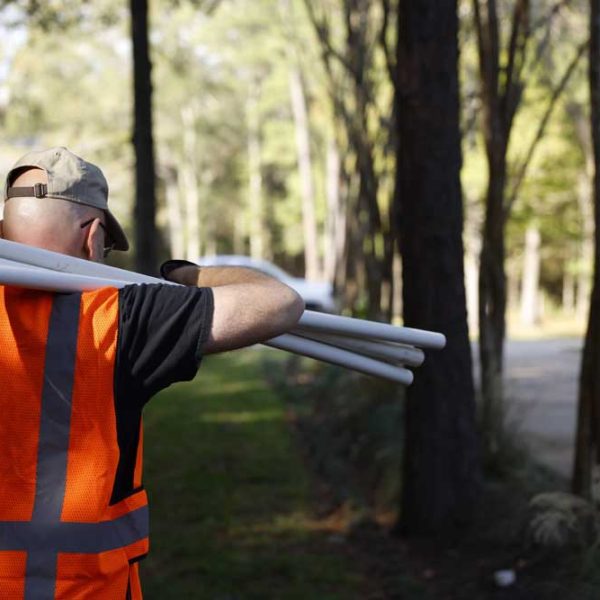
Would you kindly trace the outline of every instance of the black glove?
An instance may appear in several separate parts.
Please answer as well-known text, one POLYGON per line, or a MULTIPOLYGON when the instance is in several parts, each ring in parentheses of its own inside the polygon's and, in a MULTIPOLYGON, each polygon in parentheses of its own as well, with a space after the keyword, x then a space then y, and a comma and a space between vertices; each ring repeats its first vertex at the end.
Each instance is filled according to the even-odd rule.
POLYGON ((185 266, 193 266, 199 268, 195 263, 185 260, 176 260, 168 260, 163 263, 160 267, 160 273, 163 279, 169 280, 169 274, 176 269, 185 266))

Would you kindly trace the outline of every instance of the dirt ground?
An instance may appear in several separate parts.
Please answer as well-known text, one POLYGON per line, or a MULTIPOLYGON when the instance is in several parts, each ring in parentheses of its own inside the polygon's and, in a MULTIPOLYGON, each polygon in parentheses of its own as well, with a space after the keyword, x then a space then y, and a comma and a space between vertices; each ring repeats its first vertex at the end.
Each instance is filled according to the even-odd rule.
MULTIPOLYGON (((529 498, 523 487, 504 484, 488 486, 481 502, 481 524, 454 542, 401 540, 376 527, 358 528, 350 537, 351 547, 376 582, 376 591, 368 600, 588 600, 600 598, 600 587, 594 578, 581 576, 581 558, 574 555, 543 557, 529 552, 519 529, 523 525, 515 515, 524 515, 529 498), (516 576, 516 584, 505 589, 498 588, 493 581, 494 572, 501 569, 513 569, 516 576)), ((508 341, 506 347, 506 379, 507 421, 512 430, 520 434, 534 462, 542 464, 557 475, 554 485, 566 487, 572 466, 580 361, 583 342, 580 338, 556 338, 556 339, 508 341)))

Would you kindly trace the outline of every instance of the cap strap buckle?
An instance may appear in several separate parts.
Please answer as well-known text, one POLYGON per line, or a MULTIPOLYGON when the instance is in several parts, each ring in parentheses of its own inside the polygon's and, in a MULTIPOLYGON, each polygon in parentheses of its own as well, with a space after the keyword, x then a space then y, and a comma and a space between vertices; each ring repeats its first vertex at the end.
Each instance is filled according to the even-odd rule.
POLYGON ((37 183, 33 185, 34 196, 37 198, 44 198, 47 194, 47 185, 43 183, 37 183))

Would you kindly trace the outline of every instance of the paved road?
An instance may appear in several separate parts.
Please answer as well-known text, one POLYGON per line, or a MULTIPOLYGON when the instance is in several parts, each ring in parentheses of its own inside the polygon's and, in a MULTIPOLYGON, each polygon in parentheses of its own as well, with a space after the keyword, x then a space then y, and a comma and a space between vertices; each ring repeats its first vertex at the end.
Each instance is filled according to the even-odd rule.
POLYGON ((508 341, 506 348, 506 394, 508 413, 507 418, 523 435, 533 454, 539 461, 551 467, 564 476, 570 476, 573 457, 573 444, 576 420, 577 392, 582 340, 572 338, 535 341, 508 341))

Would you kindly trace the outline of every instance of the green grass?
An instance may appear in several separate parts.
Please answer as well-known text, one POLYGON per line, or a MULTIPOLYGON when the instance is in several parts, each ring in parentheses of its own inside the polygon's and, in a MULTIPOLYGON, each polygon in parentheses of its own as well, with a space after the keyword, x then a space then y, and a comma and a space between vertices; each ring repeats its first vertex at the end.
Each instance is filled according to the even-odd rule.
POLYGON ((151 554, 142 564, 142 581, 146 599, 250 600, 255 599, 292 600, 320 599, 328 600, 360 598, 361 578, 337 545, 327 542, 328 534, 317 528, 310 514, 307 476, 284 419, 284 407, 263 380, 260 364, 262 354, 256 350, 207 358, 194 382, 176 385, 153 399, 145 413, 145 484, 150 497, 151 513, 151 554))

